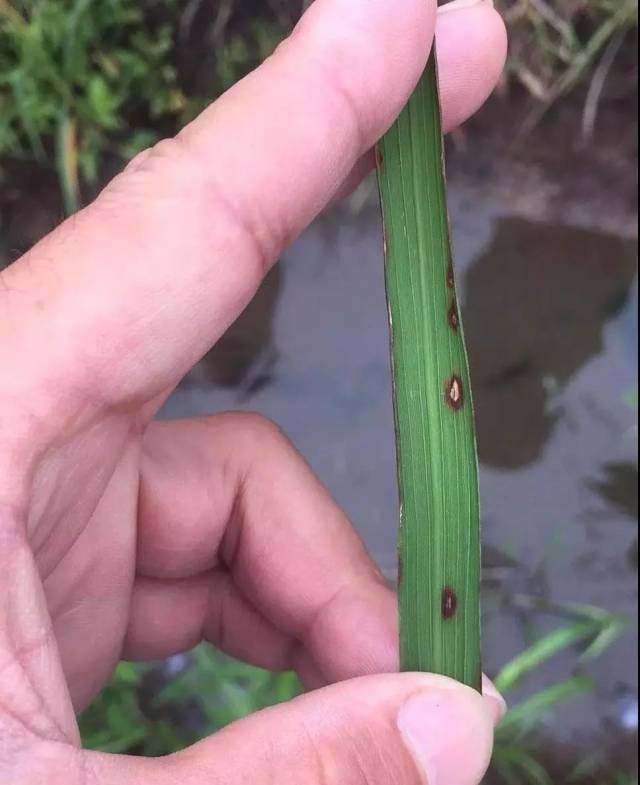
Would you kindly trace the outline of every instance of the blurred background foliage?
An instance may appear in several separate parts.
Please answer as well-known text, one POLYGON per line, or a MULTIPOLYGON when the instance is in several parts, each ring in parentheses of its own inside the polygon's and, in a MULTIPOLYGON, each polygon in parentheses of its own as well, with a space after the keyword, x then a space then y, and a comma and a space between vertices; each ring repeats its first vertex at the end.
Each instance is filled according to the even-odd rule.
MULTIPOLYGON (((268 56, 302 12, 302 0, 33 0, 0 0, 0 190, 19 192, 33 189, 25 181, 25 172, 55 178, 69 214, 94 195, 104 181, 140 150, 181 127, 208 103, 268 56)), ((496 0, 510 28, 511 49, 507 70, 496 100, 518 107, 518 123, 509 131, 526 138, 539 123, 551 121, 561 105, 571 102, 576 122, 570 131, 581 144, 591 144, 603 105, 633 101, 637 85, 637 3, 633 0, 496 0)), ((272 674, 240 664, 202 645, 189 654, 152 665, 120 663, 110 684, 80 719, 85 745, 107 751, 157 755, 174 751, 248 713, 294 697, 301 689, 293 674, 272 674)), ((516 702, 498 732, 492 780, 510 785, 549 785, 554 782, 626 785, 637 783, 633 775, 617 772, 596 752, 591 758, 565 763, 552 773, 540 761, 540 739, 536 731, 556 706, 593 688, 588 663, 603 655, 624 627, 621 619, 594 608, 562 608, 571 618, 510 663, 496 677, 508 697, 528 674, 562 651, 574 653, 572 669, 563 680, 516 702)), ((629 404, 637 407, 637 392, 629 404)))
MULTIPOLYGON (((595 121, 607 79, 626 42, 633 47, 637 36, 638 8, 637 0, 510 0, 498 0, 510 30, 511 48, 507 74, 525 88, 535 102, 525 123, 525 130, 530 130, 556 101, 583 84, 587 87, 582 126, 583 135, 589 138, 593 135, 595 121)), ((638 75, 632 69, 622 81, 618 78, 615 86, 608 86, 616 91, 634 91, 638 75)))
MULTIPOLYGON (((121 663, 115 672, 112 681, 79 720, 85 747, 112 752, 158 756, 176 751, 255 711, 292 699, 303 690, 294 673, 274 674, 239 663, 204 643, 189 653, 155 665, 121 663)), ((538 758, 543 743, 536 731, 557 706, 593 689, 596 683, 589 673, 589 663, 601 656, 626 628, 624 619, 589 606, 567 606, 554 611, 572 618, 537 641, 495 675, 495 684, 509 698, 530 673, 566 650, 574 653, 573 670, 564 680, 554 683, 514 704, 497 730, 491 782, 509 785, 553 785, 560 780, 538 758)), ((562 782, 591 785, 635 785, 632 776, 611 769, 610 761, 596 753, 590 758, 571 763, 562 773, 562 782)))
POLYGON ((78 208, 82 186, 94 188, 111 162, 117 166, 164 135, 171 133, 268 55, 285 32, 286 17, 267 10, 237 25, 237 2, 220 2, 215 9, 210 3, 175 0, 0 0, 0 167, 12 161, 33 160, 43 167, 56 166, 67 212, 78 208))
POLYGON ((118 753, 131 752, 154 757, 176 751, 250 713, 292 699, 302 690, 294 673, 274 674, 242 664, 203 644, 187 655, 176 657, 155 666, 122 662, 117 668, 109 685, 81 717, 81 728, 84 745, 89 748, 118 753))
MULTIPOLYGON (((0 0, 0 172, 10 179, 12 162, 31 160, 43 167, 56 167, 67 211, 71 212, 98 187, 100 179, 161 136, 169 134, 265 58, 301 14, 301 0, 271 0, 264 2, 229 0, 0 0)), ((559 98, 583 85, 583 136, 591 137, 610 71, 624 58, 624 47, 634 47, 638 13, 636 0, 497 0, 511 31, 511 52, 503 92, 523 87, 532 100, 522 126, 525 132, 531 129, 559 98)), ((608 89, 634 91, 636 75, 633 69, 608 89)))

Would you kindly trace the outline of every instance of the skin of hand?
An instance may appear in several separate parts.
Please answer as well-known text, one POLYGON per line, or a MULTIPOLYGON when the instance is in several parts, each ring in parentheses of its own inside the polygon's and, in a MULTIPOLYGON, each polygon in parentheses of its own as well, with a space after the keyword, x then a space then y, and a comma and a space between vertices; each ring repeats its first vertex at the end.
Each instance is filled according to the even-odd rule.
POLYGON ((0 293, 0 782, 23 785, 190 784, 241 785, 478 785, 488 763, 494 724, 504 706, 490 686, 483 697, 442 677, 398 673, 396 601, 343 514, 278 428, 257 415, 233 414, 155 423, 152 417, 180 379, 238 316, 279 254, 334 198, 357 180, 367 166, 367 152, 393 121, 418 81, 436 30, 445 126, 456 127, 482 104, 499 78, 506 52, 505 28, 489 0, 460 1, 438 11, 433 0, 316 0, 291 36, 263 66, 232 89, 175 137, 138 156, 87 209, 72 217, 1 274, 0 293), (156 760, 81 751, 76 715, 102 688, 119 658, 158 659, 189 648, 204 639, 237 657, 269 669, 295 668, 311 691, 293 702, 252 716, 181 753, 156 760))

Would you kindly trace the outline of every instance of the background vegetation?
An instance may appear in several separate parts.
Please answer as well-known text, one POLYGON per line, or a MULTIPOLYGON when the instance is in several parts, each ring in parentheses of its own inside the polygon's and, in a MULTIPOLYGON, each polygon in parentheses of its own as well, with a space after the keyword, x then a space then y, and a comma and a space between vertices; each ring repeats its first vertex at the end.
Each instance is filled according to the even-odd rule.
MULTIPOLYGON (((301 0, 274 0, 264 3, 229 0, 0 0, 0 177, 16 178, 14 162, 34 161, 42 168, 56 167, 67 211, 77 209, 82 194, 91 195, 103 176, 162 135, 172 133, 203 106, 267 56, 301 12, 301 0)), ((524 88, 532 100, 523 125, 529 131, 558 99, 584 84, 582 133, 591 137, 610 71, 624 60, 624 46, 633 47, 636 35, 638 10, 636 0, 497 0, 510 26, 512 47, 504 89, 524 88)), ((632 66, 615 83, 615 93, 634 90, 637 73, 632 66)))
MULTIPOLYGON (((80 719, 84 746, 111 752, 127 752, 155 756, 178 750, 252 712, 294 698, 302 688, 292 673, 273 674, 241 664, 204 644, 189 654, 155 666, 121 663, 108 687, 80 719)), ((495 683, 508 698, 530 674, 550 659, 567 650, 575 653, 573 668, 566 678, 514 704, 498 729, 493 764, 494 781, 510 785, 555 785, 559 772, 551 773, 539 760, 542 740, 536 730, 543 719, 559 705, 595 688, 588 664, 602 655, 624 630, 625 620, 592 607, 568 606, 558 610, 572 619, 539 640, 495 675, 495 683)), ((632 785, 636 782, 631 775, 616 771, 604 754, 595 754, 562 770, 562 781, 579 785, 632 785)))

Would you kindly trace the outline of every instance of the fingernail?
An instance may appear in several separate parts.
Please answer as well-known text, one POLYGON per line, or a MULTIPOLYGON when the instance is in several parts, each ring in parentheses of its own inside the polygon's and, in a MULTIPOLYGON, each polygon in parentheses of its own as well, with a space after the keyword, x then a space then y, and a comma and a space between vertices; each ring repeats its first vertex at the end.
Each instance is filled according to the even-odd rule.
POLYGON ((497 725, 506 714, 508 709, 507 703, 502 695, 498 691, 489 678, 483 675, 482 687, 484 700, 489 704, 495 724, 497 725))
POLYGON ((493 733, 493 719, 490 707, 474 691, 454 686, 449 690, 437 689, 412 696, 402 707, 398 716, 398 727, 428 785, 474 785, 481 780, 487 768, 491 753, 493 733))
POLYGON ((452 0, 438 8, 438 12, 441 13, 466 9, 483 4, 487 4, 493 7, 494 5, 494 0, 452 0))

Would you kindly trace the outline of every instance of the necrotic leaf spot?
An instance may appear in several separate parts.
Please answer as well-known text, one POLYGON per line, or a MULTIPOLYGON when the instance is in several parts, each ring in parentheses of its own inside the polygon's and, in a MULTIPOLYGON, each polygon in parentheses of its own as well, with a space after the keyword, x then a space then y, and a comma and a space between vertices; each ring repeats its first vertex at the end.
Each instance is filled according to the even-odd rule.
POLYGON ((448 620, 455 616, 457 609, 457 596, 453 589, 446 587, 442 593, 442 615, 443 619, 448 620))
POLYGON ((454 375, 448 382, 446 388, 446 401, 449 406, 456 411, 461 409, 464 404, 464 397, 463 384, 461 379, 458 375, 454 375))
POLYGON ((451 305, 448 316, 448 321, 450 326, 453 330, 457 330, 459 326, 459 318, 457 306, 455 300, 451 305))

